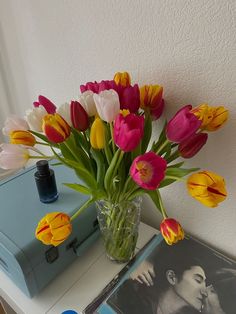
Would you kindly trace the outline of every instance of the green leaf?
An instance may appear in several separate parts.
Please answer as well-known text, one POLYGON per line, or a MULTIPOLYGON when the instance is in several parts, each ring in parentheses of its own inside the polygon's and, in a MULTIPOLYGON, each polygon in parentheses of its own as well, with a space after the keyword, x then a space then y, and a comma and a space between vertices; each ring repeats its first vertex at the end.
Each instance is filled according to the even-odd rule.
POLYGON ((88 188, 82 185, 74 183, 75 184, 67 183, 62 183, 66 186, 76 191, 87 195, 91 195, 92 193, 92 191, 88 188))
POLYGON ((168 166, 168 170, 170 168, 180 168, 184 163, 185 162, 181 162, 168 166))
POLYGON ((98 184, 100 188, 103 188, 103 183, 106 167, 106 165, 102 152, 98 150, 91 148, 90 152, 96 163, 97 167, 97 176, 96 176, 98 184))
POLYGON ((161 210, 161 208, 159 196, 157 191, 155 190, 150 190, 146 191, 146 192, 152 200, 158 210, 162 213, 161 210))
POLYGON ((152 151, 156 152, 161 145, 165 142, 167 138, 166 137, 166 129, 167 121, 166 121, 160 134, 157 142, 154 142, 152 146, 152 151))
POLYGON ((180 178, 185 176, 192 172, 199 170, 199 168, 192 168, 188 169, 180 168, 168 167, 166 171, 166 176, 171 176, 180 178))
POLYGON ((142 139, 141 152, 144 153, 146 152, 148 146, 152 133, 152 122, 151 117, 149 111, 145 112, 145 122, 144 131, 144 135, 142 139))
POLYGON ((162 180, 159 186, 159 189, 169 185, 177 181, 173 179, 165 179, 163 180, 162 180))
POLYGON ((76 162, 71 160, 65 159, 66 163, 72 168, 73 168, 80 179, 85 182, 88 187, 92 190, 96 190, 98 185, 96 180, 95 179, 87 169, 80 164, 76 162))
POLYGON ((112 182, 113 177, 116 175, 116 171, 118 166, 119 166, 119 160, 121 153, 123 157, 123 153, 119 148, 114 155, 110 164, 105 175, 104 182, 104 186, 106 190, 109 190, 110 187, 112 182))

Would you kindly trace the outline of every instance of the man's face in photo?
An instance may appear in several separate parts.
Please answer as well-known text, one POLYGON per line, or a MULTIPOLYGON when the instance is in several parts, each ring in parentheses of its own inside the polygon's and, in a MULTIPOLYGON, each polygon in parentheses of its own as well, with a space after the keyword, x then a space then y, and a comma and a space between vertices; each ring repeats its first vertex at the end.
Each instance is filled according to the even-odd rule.
POLYGON ((182 275, 182 279, 181 277, 174 286, 175 291, 185 302, 193 307, 197 310, 200 311, 206 294, 206 278, 204 270, 199 266, 193 266, 189 269, 184 271, 182 275))

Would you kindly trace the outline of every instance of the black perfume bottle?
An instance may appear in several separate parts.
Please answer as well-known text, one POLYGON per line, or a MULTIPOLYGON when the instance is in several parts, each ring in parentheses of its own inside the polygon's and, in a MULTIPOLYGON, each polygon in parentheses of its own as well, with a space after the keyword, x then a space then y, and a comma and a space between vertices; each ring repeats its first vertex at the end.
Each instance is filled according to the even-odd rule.
POLYGON ((56 201, 58 197, 58 193, 56 185, 55 177, 54 172, 53 170, 49 168, 49 165, 47 160, 41 160, 36 163, 37 171, 34 175, 39 195, 40 201, 44 203, 50 203, 56 201))

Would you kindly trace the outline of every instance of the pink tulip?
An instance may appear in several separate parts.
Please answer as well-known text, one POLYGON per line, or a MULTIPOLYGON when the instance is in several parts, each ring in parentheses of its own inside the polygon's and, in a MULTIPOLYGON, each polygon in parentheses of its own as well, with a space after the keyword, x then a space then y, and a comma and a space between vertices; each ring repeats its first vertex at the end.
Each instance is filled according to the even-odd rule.
POLYGON ((150 190, 154 190, 157 189, 160 183, 164 178, 165 176, 165 172, 167 165, 166 160, 161 157, 150 151, 150 152, 144 154, 139 156, 134 159, 130 169, 130 174, 132 178, 138 185, 144 189, 150 190))
POLYGON ((117 146, 122 150, 126 152, 128 152, 134 150, 139 144, 143 136, 144 132, 144 117, 142 116, 138 116, 133 113, 131 113, 125 116, 124 117, 121 113, 116 117, 114 125, 114 141, 117 146))
POLYGON ((119 113, 120 109, 119 97, 115 90, 110 89, 112 90, 105 90, 97 94, 95 92, 94 97, 93 95, 96 107, 99 117, 103 120, 109 123, 113 121, 119 113))
POLYGON ((25 166, 29 158, 29 153, 27 149, 22 147, 22 146, 14 144, 1 144, 0 147, 1 150, 0 155, 0 168, 5 169, 19 169, 25 166))
POLYGON ((179 143, 185 140, 197 131, 201 125, 201 121, 192 113, 190 112, 192 108, 192 106, 190 105, 186 105, 178 111, 172 119, 168 122, 166 130, 166 135, 168 139, 169 140, 173 142, 179 143))
POLYGON ((47 98, 45 96, 39 95, 38 100, 38 102, 35 102, 33 103, 34 107, 39 107, 40 105, 44 107, 46 109, 47 113, 52 114, 54 114, 56 111, 56 106, 47 98))
POLYGON ((5 124, 2 130, 3 134, 7 136, 11 133, 10 132, 18 130, 22 130, 26 131, 29 130, 29 126, 27 122, 25 120, 14 115, 11 115, 6 119, 5 124))
POLYGON ((82 85, 81 84, 80 89, 83 94, 84 92, 89 90, 93 92, 93 93, 97 93, 97 94, 101 92, 101 91, 113 89, 116 90, 116 86, 117 86, 114 80, 104 80, 99 83, 95 81, 96 82, 89 82, 84 85, 82 85))
POLYGON ((207 133, 195 133, 185 140, 179 144, 178 148, 179 150, 180 155, 184 158, 190 158, 197 154, 200 149, 204 146, 207 141, 208 135, 207 133))

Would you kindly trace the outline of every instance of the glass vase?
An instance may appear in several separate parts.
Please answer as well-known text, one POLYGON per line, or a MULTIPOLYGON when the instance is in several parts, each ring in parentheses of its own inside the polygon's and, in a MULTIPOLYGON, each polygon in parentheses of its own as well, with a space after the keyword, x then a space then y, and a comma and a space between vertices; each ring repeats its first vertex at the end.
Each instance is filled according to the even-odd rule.
POLYGON ((123 200, 117 203, 111 201, 105 200, 100 200, 96 202, 97 210, 97 215, 99 224, 107 255, 111 260, 122 263, 129 261, 133 257, 135 249, 138 236, 138 229, 140 221, 141 201, 141 196, 131 201, 123 200))

